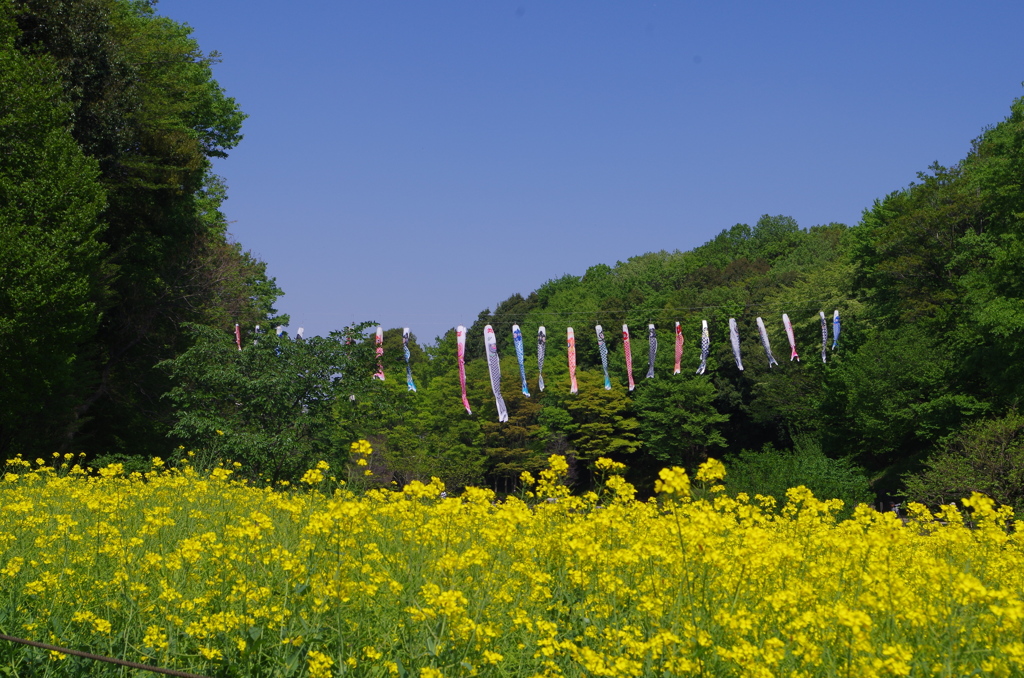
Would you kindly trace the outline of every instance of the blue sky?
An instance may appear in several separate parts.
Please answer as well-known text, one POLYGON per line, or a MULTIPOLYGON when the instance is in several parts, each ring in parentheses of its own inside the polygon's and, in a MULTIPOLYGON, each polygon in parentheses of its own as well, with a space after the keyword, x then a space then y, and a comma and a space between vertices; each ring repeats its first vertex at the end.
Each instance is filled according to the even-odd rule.
POLYGON ((387 327, 408 326, 425 342, 517 292, 527 294, 547 280, 655 250, 691 250, 737 222, 753 224, 763 214, 786 214, 805 227, 833 221, 855 224, 873 200, 908 184, 934 160, 949 165, 963 157, 984 127, 1004 119, 1012 100, 1024 94, 1024 2, 598 2, 478 0, 272 3, 264 0, 160 0, 156 11, 191 26, 202 48, 223 53, 214 75, 248 115, 241 145, 215 167, 230 187, 226 211, 234 238, 264 260, 286 294, 278 306, 309 334, 323 334, 356 321, 375 320, 387 327))

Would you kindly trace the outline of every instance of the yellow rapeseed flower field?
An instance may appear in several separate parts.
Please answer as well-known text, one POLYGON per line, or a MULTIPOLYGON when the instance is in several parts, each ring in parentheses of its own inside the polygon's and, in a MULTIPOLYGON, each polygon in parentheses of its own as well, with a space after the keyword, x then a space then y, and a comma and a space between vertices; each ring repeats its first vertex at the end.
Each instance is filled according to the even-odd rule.
MULTIPOLYGON (((1024 544, 1010 512, 977 495, 965 501, 970 516, 946 506, 937 516, 913 505, 909 522, 860 506, 848 521, 836 521, 837 503, 816 500, 805 488, 794 488, 780 511, 769 498, 726 495, 721 462, 710 461, 691 478, 679 468, 662 471, 657 499, 639 502, 617 463, 602 459, 596 467, 608 476, 601 492, 573 497, 560 482, 566 460, 556 456, 537 480, 524 475, 529 492, 499 502, 489 490, 471 489, 456 497, 444 496, 440 481, 358 493, 333 480, 325 462, 308 472, 297 487, 260 487, 235 479, 231 463, 206 474, 155 460, 151 472, 128 474, 116 464, 91 474, 65 460, 62 468, 13 460, 0 486, 0 632, 78 649, 214 676, 515 676, 1024 676, 1024 544)), ((0 673, 24 676, 101 675, 114 669, 43 650, 0 643, 0 673)), ((353 451, 357 459, 372 453, 367 444, 353 451)))

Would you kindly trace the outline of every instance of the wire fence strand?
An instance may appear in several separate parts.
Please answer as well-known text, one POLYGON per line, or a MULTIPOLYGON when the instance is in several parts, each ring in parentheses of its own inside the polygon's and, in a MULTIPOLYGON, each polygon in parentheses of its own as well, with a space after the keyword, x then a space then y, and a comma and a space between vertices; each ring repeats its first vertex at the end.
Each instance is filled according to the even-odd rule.
POLYGON ((209 678, 208 676, 170 669, 104 656, 30 640, 4 634, 0 634, 0 639, 16 643, 32 646, 46 650, 127 667, 182 678, 209 678))

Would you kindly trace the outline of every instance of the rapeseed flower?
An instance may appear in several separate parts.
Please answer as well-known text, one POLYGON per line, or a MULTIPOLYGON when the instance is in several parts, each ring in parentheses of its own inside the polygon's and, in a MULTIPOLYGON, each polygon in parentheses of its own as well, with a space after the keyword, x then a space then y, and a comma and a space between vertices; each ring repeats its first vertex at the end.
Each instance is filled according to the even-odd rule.
MULTIPOLYGON (((116 645, 162 665, 205 674, 258 675, 270 666, 289 666, 310 676, 493 675, 554 676, 797 676, 1022 675, 1024 667, 1024 539, 1011 512, 979 494, 934 513, 919 505, 908 506, 909 522, 860 506, 840 522, 838 502, 817 500, 807 488, 792 488, 781 510, 770 497, 690 492, 690 476, 682 468, 664 469, 658 478, 659 499, 639 502, 617 462, 596 460, 595 469, 606 476, 604 488, 574 497, 564 483, 568 464, 557 455, 543 472, 523 479, 541 501, 535 503, 477 488, 450 497, 439 479, 358 494, 341 485, 329 494, 317 489, 330 465, 319 462, 300 486, 252 486, 234 479, 232 463, 207 473, 155 463, 143 478, 112 467, 91 476, 79 464, 62 476, 23 461, 7 461, 8 482, 0 485, 0 604, 14 634, 101 653, 116 645)), ((724 465, 709 459, 692 477, 697 484, 729 487, 724 465)), ((352 446, 356 463, 373 453, 368 442, 352 446)))

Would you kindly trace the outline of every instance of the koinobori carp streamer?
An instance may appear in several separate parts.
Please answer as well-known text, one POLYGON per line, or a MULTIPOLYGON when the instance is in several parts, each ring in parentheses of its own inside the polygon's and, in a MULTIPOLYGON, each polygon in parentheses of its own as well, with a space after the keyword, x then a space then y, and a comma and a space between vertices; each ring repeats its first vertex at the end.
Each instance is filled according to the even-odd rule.
POLYGON ((538 327, 537 344, 538 378, 538 390, 543 393, 544 390, 543 370, 546 346, 546 330, 544 326, 538 327))
POLYGON ((827 362, 828 333, 828 329, 826 317, 823 311, 819 311, 821 325, 822 343, 821 355, 823 363, 827 362))
POLYGON ((498 422, 508 422, 508 415, 506 406, 501 393, 501 382, 500 361, 498 353, 494 331, 491 325, 486 325, 484 329, 485 350, 487 359, 492 389, 495 399, 498 415, 498 422))
POLYGON ((729 318, 729 326, 730 340, 736 364, 740 371, 744 370, 742 363, 740 349, 740 341, 738 333, 738 327, 735 318, 729 318))
POLYGON ((758 328, 761 342, 768 360, 769 368, 779 365, 772 353, 769 339, 765 325, 761 317, 757 317, 756 321, 758 328))
POLYGON ((525 369, 524 356, 524 349, 522 333, 519 325, 513 324, 512 329, 515 351, 521 378, 521 382, 522 392, 526 397, 530 397, 530 393, 528 387, 525 369))
POLYGON ((835 309, 833 317, 833 338, 832 351, 836 350, 838 346, 838 342, 841 328, 839 309, 835 309))
POLYGON ((403 351, 406 365, 407 387, 409 391, 416 392, 417 390, 413 379, 411 367, 411 354, 409 346, 409 343, 411 335, 410 328, 403 328, 403 351))
POLYGON ((377 364, 377 371, 373 376, 377 379, 384 381, 385 377, 383 369, 383 355, 384 351, 383 346, 383 330, 381 326, 377 326, 375 335, 375 339, 377 364))
POLYGON ((599 352, 601 358, 604 380, 604 387, 607 391, 611 389, 611 385, 608 366, 608 351, 602 326, 596 324, 595 331, 597 336, 599 352))
POLYGON ((710 340, 708 326, 706 320, 702 320, 701 343, 701 351, 700 364, 695 374, 702 375, 705 373, 707 365, 707 359, 709 355, 710 347, 710 340))
POLYGON ((567 327, 567 341, 568 363, 570 379, 570 392, 574 394, 578 393, 578 387, 576 375, 576 354, 574 332, 572 327, 567 327))
POLYGON ((622 328, 623 343, 627 373, 628 387, 628 391, 633 391, 635 387, 633 374, 633 370, 629 331, 628 326, 624 324, 622 328))
POLYGON ((675 324, 675 357, 673 374, 679 374, 681 370, 681 361, 683 353, 685 339, 682 330, 680 322, 676 321, 675 324))
POLYGON ((466 328, 460 324, 456 329, 457 345, 457 359, 462 402, 468 414, 472 414, 471 408, 467 396, 467 390, 465 362, 466 328))
POLYGON ((784 326, 791 349, 791 361, 795 360, 799 362, 800 358, 797 352, 794 331, 790 320, 787 314, 783 313, 782 318, 784 326))
POLYGON ((658 343, 654 324, 649 324, 648 327, 649 353, 649 366, 646 374, 646 378, 654 378, 654 369, 658 343))

